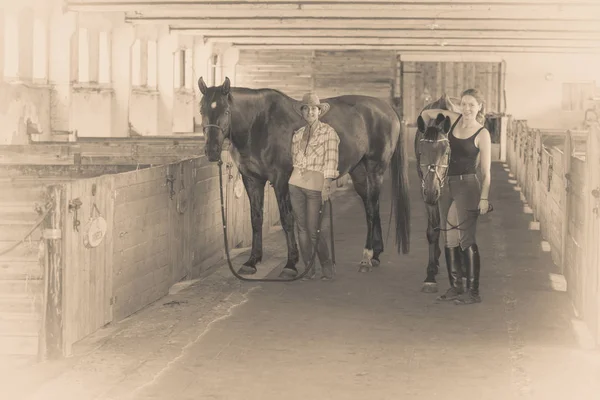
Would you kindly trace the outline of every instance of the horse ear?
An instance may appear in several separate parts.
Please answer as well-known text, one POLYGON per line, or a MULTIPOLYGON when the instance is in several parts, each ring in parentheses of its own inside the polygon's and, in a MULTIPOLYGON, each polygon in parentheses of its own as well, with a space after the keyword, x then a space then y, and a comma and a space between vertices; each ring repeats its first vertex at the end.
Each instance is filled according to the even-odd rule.
POLYGON ((206 94, 207 88, 207 87, 202 77, 200 77, 198 81, 198 86, 200 90, 203 95, 206 94))
POLYGON ((222 86, 222 93, 226 95, 227 94, 229 93, 230 89, 230 81, 228 77, 226 77, 224 82, 222 86))
POLYGON ((451 128, 451 122, 450 117, 446 116, 444 122, 443 129, 446 134, 448 134, 451 128))
POLYGON ((419 131, 421 132, 425 132, 426 128, 425 127, 425 123, 423 117, 419 115, 418 119, 417 120, 417 126, 419 131))

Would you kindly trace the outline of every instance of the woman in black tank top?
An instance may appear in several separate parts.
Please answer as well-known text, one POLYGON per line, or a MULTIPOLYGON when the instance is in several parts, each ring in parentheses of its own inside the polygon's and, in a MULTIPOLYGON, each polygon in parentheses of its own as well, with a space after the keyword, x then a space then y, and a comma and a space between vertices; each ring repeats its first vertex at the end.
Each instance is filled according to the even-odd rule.
POLYGON ((489 208, 488 196, 490 187, 491 149, 491 140, 489 132, 483 126, 483 98, 476 89, 468 89, 461 94, 460 113, 440 109, 424 110, 421 114, 425 122, 441 113, 449 117, 453 123, 448 135, 451 151, 447 180, 440 195, 439 202, 441 227, 445 234, 445 255, 450 285, 448 291, 437 299, 441 300, 454 300, 456 304, 469 304, 481 302, 479 290, 480 266, 480 255, 475 236, 477 217, 487 213, 489 208), (463 288, 462 277, 466 274, 467 290, 463 288), (477 171, 481 178, 480 182, 477 171))

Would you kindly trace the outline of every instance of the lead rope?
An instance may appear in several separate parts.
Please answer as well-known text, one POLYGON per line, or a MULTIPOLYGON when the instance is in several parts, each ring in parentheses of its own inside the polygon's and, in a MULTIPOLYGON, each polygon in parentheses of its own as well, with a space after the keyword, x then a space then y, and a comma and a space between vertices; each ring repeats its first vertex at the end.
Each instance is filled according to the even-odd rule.
MULTIPOLYGON (((293 278, 287 279, 261 278, 257 279, 247 278, 237 273, 233 267, 230 257, 228 240, 227 237, 227 220, 225 214, 226 213, 224 201, 222 174, 222 159, 217 162, 219 169, 219 183, 221 210, 223 229, 224 245, 229 269, 234 276, 240 280, 251 282, 291 282, 301 279, 309 273, 313 269, 317 251, 317 244, 320 237, 321 227, 323 216, 324 204, 323 202, 319 210, 319 227, 312 255, 308 266, 302 273, 293 278)), ((335 255, 334 242, 333 219, 333 212, 331 200, 326 201, 329 203, 330 219, 330 235, 332 255, 333 269, 335 272, 335 255)))

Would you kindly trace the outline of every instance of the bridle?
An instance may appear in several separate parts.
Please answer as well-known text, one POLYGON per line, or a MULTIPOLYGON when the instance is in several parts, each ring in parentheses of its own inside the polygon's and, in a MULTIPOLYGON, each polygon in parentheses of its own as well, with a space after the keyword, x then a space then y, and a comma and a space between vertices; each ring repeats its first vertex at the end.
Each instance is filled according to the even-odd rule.
MULTIPOLYGON (((421 181, 422 193, 424 196, 425 185, 425 181, 429 174, 435 174, 435 176, 438 180, 440 184, 440 188, 444 187, 449 166, 447 162, 450 158, 450 146, 448 146, 445 153, 442 158, 446 160, 446 164, 436 163, 432 163, 428 164, 420 163, 420 167, 426 167, 426 173, 421 177, 421 181), (440 169, 444 169, 443 173, 440 173, 440 169)), ((449 138, 445 137, 438 139, 434 140, 430 139, 420 139, 420 142, 436 143, 441 142, 449 142, 449 138)))

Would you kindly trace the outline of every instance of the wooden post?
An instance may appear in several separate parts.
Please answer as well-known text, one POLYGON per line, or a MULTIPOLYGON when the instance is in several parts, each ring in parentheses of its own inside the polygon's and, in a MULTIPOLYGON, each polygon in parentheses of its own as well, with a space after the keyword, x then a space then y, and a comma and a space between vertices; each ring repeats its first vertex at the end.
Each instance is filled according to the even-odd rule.
POLYGON ((564 175, 564 190, 562 194, 562 220, 561 243, 561 252, 560 256, 561 262, 561 268, 564 275, 566 266, 566 248, 568 236, 568 230, 570 214, 569 212, 570 194, 571 189, 570 184, 571 176, 570 178, 572 149, 572 142, 571 131, 567 131, 564 137, 564 151, 563 155, 564 175))
POLYGON ((587 270, 589 275, 593 276, 595 271, 597 282, 596 289, 596 293, 590 294, 596 296, 596 321, 595 326, 590 327, 595 336, 596 345, 600 347, 600 246, 597 245, 600 243, 600 125, 596 122, 592 122, 589 129, 588 134, 586 154, 586 185, 584 199, 587 199, 585 213, 586 229, 585 257, 584 266, 587 270))
POLYGON ((62 240, 63 214, 65 203, 63 187, 56 185, 48 188, 49 203, 53 207, 43 224, 43 235, 46 245, 45 260, 46 264, 44 280, 46 296, 44 300, 43 333, 45 354, 41 355, 43 359, 56 359, 63 356, 63 322, 62 318, 63 312, 63 244, 62 240))

